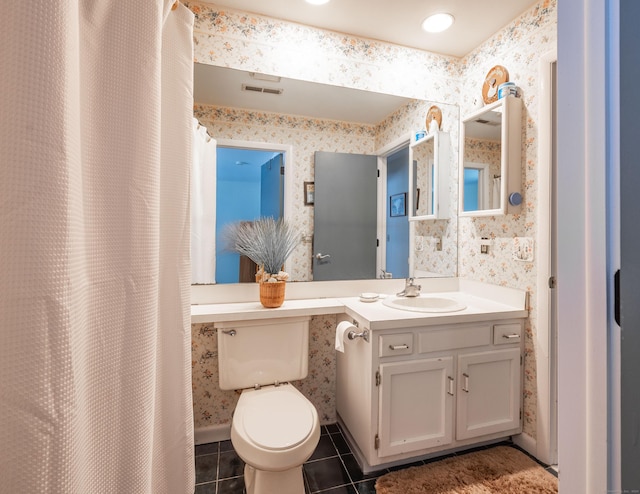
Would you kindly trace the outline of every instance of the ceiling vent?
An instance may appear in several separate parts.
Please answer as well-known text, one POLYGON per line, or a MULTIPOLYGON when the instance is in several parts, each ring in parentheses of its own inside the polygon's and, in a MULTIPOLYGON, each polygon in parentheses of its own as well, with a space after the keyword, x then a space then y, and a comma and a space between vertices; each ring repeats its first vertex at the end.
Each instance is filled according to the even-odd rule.
POLYGON ((280 88, 270 88, 251 85, 246 84, 242 84, 242 91, 249 91, 263 93, 279 95, 283 93, 284 89, 280 88))
POLYGON ((499 121, 493 121, 480 118, 479 118, 475 120, 476 123, 488 125, 493 126, 497 126, 501 125, 501 122, 499 121))

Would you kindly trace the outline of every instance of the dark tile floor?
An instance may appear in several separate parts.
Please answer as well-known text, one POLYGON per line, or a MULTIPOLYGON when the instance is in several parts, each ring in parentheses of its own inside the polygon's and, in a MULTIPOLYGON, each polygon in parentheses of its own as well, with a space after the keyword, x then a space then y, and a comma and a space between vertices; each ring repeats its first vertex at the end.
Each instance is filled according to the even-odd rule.
MULTIPOLYGON (((389 472, 390 468, 366 475, 361 471, 338 425, 322 426, 322 433, 316 450, 303 467, 306 494, 375 494, 375 482, 378 477, 389 472)), ((196 487, 195 494, 244 494, 243 472, 244 463, 234 451, 230 440, 196 446, 196 487)), ((441 457, 394 468, 405 468, 441 459, 441 457)), ((555 470, 548 468, 550 472, 557 476, 555 470)))

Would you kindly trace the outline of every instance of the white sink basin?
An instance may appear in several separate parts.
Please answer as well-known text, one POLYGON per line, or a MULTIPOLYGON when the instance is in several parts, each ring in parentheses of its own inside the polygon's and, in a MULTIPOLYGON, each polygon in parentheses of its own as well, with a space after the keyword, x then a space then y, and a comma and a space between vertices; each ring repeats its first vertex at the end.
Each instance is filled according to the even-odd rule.
POLYGON ((459 302, 451 298, 438 296, 421 295, 417 297, 388 297, 383 300, 383 304, 389 307, 401 310, 409 311, 437 313, 461 311, 465 309, 466 305, 459 302))

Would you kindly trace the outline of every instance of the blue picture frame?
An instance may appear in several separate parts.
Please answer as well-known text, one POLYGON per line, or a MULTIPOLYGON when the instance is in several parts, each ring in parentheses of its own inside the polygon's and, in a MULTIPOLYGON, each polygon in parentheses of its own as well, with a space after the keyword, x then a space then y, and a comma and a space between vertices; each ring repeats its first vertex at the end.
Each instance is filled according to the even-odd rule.
POLYGON ((390 196, 390 217, 397 217, 406 216, 406 202, 407 192, 402 193, 394 194, 390 196))

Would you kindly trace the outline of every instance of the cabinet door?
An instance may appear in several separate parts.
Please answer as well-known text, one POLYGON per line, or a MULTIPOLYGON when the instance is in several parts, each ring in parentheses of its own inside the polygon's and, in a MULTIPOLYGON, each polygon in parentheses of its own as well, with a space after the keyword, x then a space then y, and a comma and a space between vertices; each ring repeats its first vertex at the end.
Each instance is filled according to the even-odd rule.
POLYGON ((444 357, 425 360, 388 363, 380 365, 381 382, 379 392, 379 457, 394 455, 447 444, 453 440, 453 395, 455 386, 453 380, 453 357, 444 357))
POLYGON ((460 440, 520 428, 520 391, 521 387, 520 366, 520 348, 459 355, 458 360, 458 369, 457 374, 458 384, 456 438, 460 440))

